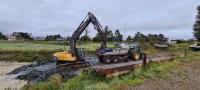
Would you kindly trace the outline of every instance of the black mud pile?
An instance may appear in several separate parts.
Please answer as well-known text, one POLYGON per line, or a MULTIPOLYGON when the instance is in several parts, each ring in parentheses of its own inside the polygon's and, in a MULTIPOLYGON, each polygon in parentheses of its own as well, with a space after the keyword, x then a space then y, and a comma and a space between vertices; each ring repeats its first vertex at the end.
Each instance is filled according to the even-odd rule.
POLYGON ((25 80, 27 80, 32 83, 36 83, 42 81, 46 81, 50 76, 55 74, 59 74, 61 75, 63 80, 67 80, 79 74, 80 68, 79 69, 77 68, 58 68, 55 63, 55 61, 39 61, 41 62, 36 62, 32 64, 28 65, 20 66, 22 67, 17 68, 8 74, 15 74, 17 75, 16 79, 25 80))

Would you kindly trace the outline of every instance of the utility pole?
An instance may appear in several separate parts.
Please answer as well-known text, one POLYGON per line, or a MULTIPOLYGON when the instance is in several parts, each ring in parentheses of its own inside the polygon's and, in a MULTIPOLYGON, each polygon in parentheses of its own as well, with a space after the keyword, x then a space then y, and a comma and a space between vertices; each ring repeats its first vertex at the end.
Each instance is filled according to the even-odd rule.
POLYGON ((125 22, 124 33, 123 35, 124 39, 124 43, 126 39, 126 32, 127 26, 127 22, 125 22))

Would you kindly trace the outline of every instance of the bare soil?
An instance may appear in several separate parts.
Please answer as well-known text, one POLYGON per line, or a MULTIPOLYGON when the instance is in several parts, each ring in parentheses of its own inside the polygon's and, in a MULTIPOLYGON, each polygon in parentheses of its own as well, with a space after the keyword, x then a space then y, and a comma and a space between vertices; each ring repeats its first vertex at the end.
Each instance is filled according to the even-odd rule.
POLYGON ((168 73, 166 79, 156 78, 144 80, 146 81, 143 84, 139 85, 126 87, 124 90, 200 90, 200 61, 191 61, 189 62, 185 62, 179 65, 168 73))
POLYGON ((24 85, 28 82, 21 80, 14 79, 16 78, 16 75, 7 75, 7 73, 8 73, 15 69, 16 68, 20 67, 21 66, 29 64, 27 63, 10 62, 5 62, 1 61, 0 64, 0 90, 6 90, 4 89, 12 90, 16 90, 21 89, 19 88, 24 86, 22 85, 24 85))

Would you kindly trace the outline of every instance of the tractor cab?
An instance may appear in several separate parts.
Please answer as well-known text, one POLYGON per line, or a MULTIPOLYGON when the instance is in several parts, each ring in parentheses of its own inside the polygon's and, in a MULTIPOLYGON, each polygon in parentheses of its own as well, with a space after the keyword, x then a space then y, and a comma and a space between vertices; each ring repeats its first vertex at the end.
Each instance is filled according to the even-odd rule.
POLYGON ((129 45, 128 56, 129 59, 137 60, 142 58, 143 52, 143 51, 139 44, 134 44, 136 43, 132 44, 129 45))
POLYGON ((142 48, 138 45, 140 44, 130 44, 129 47, 129 51, 132 52, 137 52, 135 51, 141 52, 142 50, 142 48))

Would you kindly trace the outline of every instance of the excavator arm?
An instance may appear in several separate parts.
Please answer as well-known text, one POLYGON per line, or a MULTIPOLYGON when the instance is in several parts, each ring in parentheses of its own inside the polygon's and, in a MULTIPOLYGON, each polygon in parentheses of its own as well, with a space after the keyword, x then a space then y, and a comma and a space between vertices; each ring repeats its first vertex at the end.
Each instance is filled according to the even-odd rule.
POLYGON ((73 34, 70 39, 70 46, 71 54, 79 59, 78 51, 76 45, 76 43, 82 33, 87 27, 90 23, 92 23, 94 27, 94 29, 96 29, 101 36, 102 38, 101 37, 102 43, 100 49, 104 49, 108 46, 106 46, 107 37, 106 39, 106 34, 103 30, 101 25, 95 16, 90 12, 88 12, 88 14, 85 18, 81 23, 74 33, 73 34))

